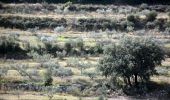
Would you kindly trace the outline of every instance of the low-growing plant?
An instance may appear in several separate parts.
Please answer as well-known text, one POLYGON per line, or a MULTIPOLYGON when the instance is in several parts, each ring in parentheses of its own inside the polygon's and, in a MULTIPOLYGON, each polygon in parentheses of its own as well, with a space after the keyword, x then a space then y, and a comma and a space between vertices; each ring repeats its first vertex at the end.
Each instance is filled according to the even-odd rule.
POLYGON ((56 56, 56 52, 58 52, 62 50, 62 48, 60 46, 53 42, 43 42, 45 45, 45 51, 55 56, 56 56))
POLYGON ((42 66, 43 68, 47 68, 56 69, 60 67, 60 65, 59 64, 52 61, 48 61, 50 62, 46 62, 42 64, 42 66))
POLYGON ((31 50, 33 51, 31 51, 28 53, 26 54, 29 56, 33 58, 33 60, 40 62, 46 62, 53 58, 54 57, 50 54, 46 53, 40 54, 35 51, 31 50))
POLYGON ((57 57, 61 60, 63 60, 64 56, 65 58, 67 53, 64 49, 62 52, 57 51, 56 53, 57 57))
POLYGON ((71 69, 68 69, 60 67, 61 68, 59 68, 55 70, 53 70, 53 74, 54 76, 58 76, 62 78, 64 77, 73 75, 73 73, 71 69))
POLYGON ((155 23, 153 22, 147 22, 146 27, 148 29, 154 29, 155 27, 155 23))
POLYGON ((0 53, 2 54, 6 54, 11 52, 14 53, 23 51, 20 47, 19 42, 18 35, 11 35, 7 36, 1 36, 0 39, 0 53))
POLYGON ((96 79, 97 73, 95 72, 91 72, 87 71, 82 73, 87 76, 92 80, 94 80, 95 77, 96 79))
POLYGON ((18 64, 14 64, 10 65, 11 68, 18 71, 20 74, 20 75, 24 76, 28 76, 30 80, 35 81, 37 80, 33 77, 31 77, 33 76, 29 74, 26 70, 27 67, 28 69, 29 65, 27 64, 22 64, 16 63, 18 64))
POLYGON ((77 40, 76 38, 75 44, 76 42, 76 47, 80 49, 78 50, 82 51, 84 48, 84 42, 82 38, 78 38, 77 40))
POLYGON ((74 45, 74 42, 71 40, 67 41, 66 41, 64 45, 64 48, 67 54, 67 55, 71 53, 74 45))
POLYGON ((0 79, 7 74, 7 69, 5 68, 2 69, 1 67, 0 72, 0 79))
POLYGON ((157 16, 157 12, 155 11, 150 11, 150 13, 146 14, 146 20, 149 21, 154 21, 155 20, 157 16))
POLYGON ((50 68, 48 68, 46 73, 44 77, 44 85, 47 86, 51 86, 53 81, 52 74, 52 69, 50 68))
POLYGON ((105 97, 102 95, 101 94, 98 98, 98 100, 105 100, 105 97))
POLYGON ((128 21, 135 23, 136 21, 136 19, 134 15, 128 15, 127 18, 128 21))
POLYGON ((142 3, 140 6, 140 8, 141 10, 148 9, 149 5, 148 7, 148 4, 142 3))
POLYGON ((83 74, 83 70, 87 68, 88 67, 87 64, 82 61, 79 61, 77 65, 78 69, 80 69, 81 73, 81 76, 83 74))
POLYGON ((77 66, 79 61, 80 61, 80 59, 73 57, 72 57, 68 59, 67 62, 67 66, 72 67, 76 67, 77 66))
POLYGON ((49 100, 52 100, 54 96, 55 92, 55 88, 50 86, 47 86, 47 91, 46 89, 47 95, 49 100))
POLYGON ((59 26, 55 28, 54 29, 54 33, 56 33, 57 34, 65 31, 65 27, 63 26, 59 26))
POLYGON ((93 48, 94 53, 97 54, 102 54, 103 52, 103 44, 101 42, 97 42, 95 46, 93 48))
POLYGON ((27 69, 26 72, 30 75, 34 76, 38 76, 38 72, 37 69, 27 69))

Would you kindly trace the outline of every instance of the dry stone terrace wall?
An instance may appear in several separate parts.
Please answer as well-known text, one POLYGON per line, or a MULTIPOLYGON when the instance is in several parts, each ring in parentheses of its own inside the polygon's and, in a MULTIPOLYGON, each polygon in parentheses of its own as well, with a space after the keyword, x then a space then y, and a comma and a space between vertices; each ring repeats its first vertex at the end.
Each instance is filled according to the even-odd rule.
POLYGON ((50 18, 30 17, 14 16, 4 16, 0 15, 0 27, 10 28, 14 28, 26 30, 30 28, 34 28, 38 27, 40 29, 52 29, 52 30, 57 27, 62 26, 66 28, 67 30, 80 31, 91 31, 104 30, 102 31, 108 30, 112 30, 127 31, 127 27, 134 27, 134 30, 146 29, 150 29, 159 28, 162 30, 164 30, 168 27, 170 22, 168 20, 164 19, 158 19, 152 22, 149 22, 144 19, 138 19, 135 23, 127 21, 126 19, 116 20, 100 18, 91 18, 85 19, 87 18, 72 19, 68 19, 62 18, 58 19, 50 18))
POLYGON ((54 91, 56 93, 71 93, 71 92, 75 90, 73 89, 80 89, 82 92, 85 88, 87 86, 82 84, 76 83, 69 85, 63 85, 51 86, 47 86, 47 87, 42 85, 38 85, 30 83, 18 83, 20 84, 16 83, 7 83, 5 84, 0 84, 0 90, 8 91, 9 90, 15 90, 30 91, 42 92, 45 91, 54 91))
MULTIPOLYGON (((73 4, 69 5, 61 4, 26 4, 28 5, 20 4, 15 5, 13 4, 2 4, 1 11, 5 12, 9 12, 12 13, 21 11, 25 10, 28 11, 24 13, 33 13, 44 10, 45 8, 47 11, 54 12, 57 10, 63 10, 66 6, 70 12, 76 12, 74 11, 79 12, 83 11, 90 12, 95 12, 100 9, 102 9, 107 10, 108 8, 112 10, 114 12, 118 11, 120 9, 128 9, 139 11, 143 9, 143 8, 139 6, 141 5, 133 6, 127 6, 111 5, 93 5, 91 4, 87 5, 73 4)), ((154 10, 160 12, 166 12, 170 11, 170 6, 168 5, 150 5, 145 8, 149 10, 154 10)))
POLYGON ((25 2, 32 3, 40 3, 44 2, 51 3, 65 3, 70 2, 70 1, 74 3, 85 4, 129 4, 133 5, 145 3, 152 4, 170 4, 169 0, 160 0, 162 1, 158 0, 14 0, 16 1, 12 0, 1 0, 2 2, 11 3, 21 3, 25 2))

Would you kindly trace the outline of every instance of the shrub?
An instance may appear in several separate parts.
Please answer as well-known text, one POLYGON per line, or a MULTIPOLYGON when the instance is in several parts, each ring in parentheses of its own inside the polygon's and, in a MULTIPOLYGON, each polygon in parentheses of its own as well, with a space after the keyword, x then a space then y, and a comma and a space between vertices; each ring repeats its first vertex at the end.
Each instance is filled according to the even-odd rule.
POLYGON ((123 37, 118 44, 110 45, 105 48, 103 57, 99 62, 99 66, 98 66, 100 70, 104 76, 108 77, 110 76, 116 80, 116 79, 121 77, 124 82, 125 86, 132 88, 134 85, 136 88, 139 87, 139 83, 143 84, 149 82, 150 78, 150 76, 155 74, 155 68, 157 65, 161 65, 162 60, 164 60, 164 52, 162 48, 162 46, 158 45, 161 43, 157 43, 155 40, 148 38, 137 38, 123 37), (134 80, 131 79, 133 78, 134 80))
POLYGON ((60 67, 61 68, 59 68, 55 70, 53 70, 53 74, 54 76, 58 76, 63 78, 64 77, 73 75, 73 73, 71 69, 68 69, 60 67))
POLYGON ((1 36, 0 39, 0 53, 3 54, 10 53, 14 53, 24 51, 20 48, 19 43, 18 36, 16 35, 11 35, 7 36, 1 36))
POLYGON ((2 69, 1 67, 0 72, 0 79, 4 76, 6 75, 8 70, 4 68, 2 69))
POLYGON ((82 73, 87 76, 92 80, 95 78, 96 78, 97 74, 96 72, 89 72, 87 71, 82 73))
POLYGON ((154 29, 155 27, 155 23, 153 22, 147 22, 146 27, 149 29, 154 29))
POLYGON ((38 72, 37 69, 29 69, 25 71, 30 75, 34 76, 38 76, 38 72))
POLYGON ((146 20, 149 21, 154 21, 155 20, 157 16, 157 12, 155 11, 151 11, 150 13, 146 14, 146 20))
POLYGON ((79 61, 81 60, 77 58, 69 58, 67 61, 67 66, 72 67, 76 67, 77 66, 79 61))
POLYGON ((87 68, 88 67, 89 67, 86 62, 85 64, 83 61, 79 61, 77 65, 78 69, 80 69, 81 73, 82 76, 83 72, 83 69, 87 68))
POLYGON ((62 50, 62 48, 60 46, 53 42, 42 42, 45 44, 45 48, 46 52, 47 52, 55 56, 56 56, 56 52, 58 52, 62 50))
POLYGON ((72 51, 73 45, 73 41, 69 40, 70 41, 66 41, 64 45, 65 50, 67 54, 71 53, 72 51))
POLYGON ((48 67, 47 72, 45 75, 45 77, 44 81, 45 79, 44 84, 46 86, 51 86, 53 81, 52 75, 52 71, 50 67, 49 69, 48 67))
POLYGON ((169 58, 170 56, 170 48, 169 47, 165 47, 165 56, 166 54, 169 58))
POLYGON ((156 70, 159 75, 168 75, 168 70, 164 67, 156 67, 156 70))
POLYGON ((94 53, 97 54, 102 54, 103 52, 103 44, 99 42, 97 42, 93 49, 94 53))
POLYGON ((158 19, 154 21, 156 28, 157 26, 160 31, 164 31, 168 26, 166 25, 167 21, 167 19, 161 18, 158 19))
POLYGON ((54 33, 60 33, 65 31, 65 30, 64 26, 60 26, 55 28, 54 29, 54 33))
POLYGON ((140 6, 141 11, 142 10, 147 9, 149 8, 148 4, 142 3, 140 6))
POLYGON ((105 97, 102 95, 101 94, 98 98, 98 100, 105 100, 105 97))
POLYGON ((48 62, 46 62, 42 64, 43 69, 44 68, 47 68, 56 69, 60 67, 61 66, 57 63, 50 61, 48 62))
MULTIPOLYGON (((45 18, 37 18, 33 17, 35 18, 28 17, 10 16, 6 17, 2 16, 0 16, 0 26, 11 28, 25 29, 32 28, 39 27, 39 29, 45 28, 49 28, 51 29, 57 27, 55 26, 59 26, 63 25, 63 27, 66 25, 66 20, 64 18, 56 20, 57 19, 45 18)), ((60 32, 64 31, 63 30, 63 28, 55 29, 57 30, 57 33, 60 32)))
POLYGON ((76 41, 76 47, 78 47, 80 51, 83 50, 84 46, 84 42, 82 38, 77 38, 79 39, 76 39, 75 43, 76 41))
POLYGON ((53 59, 53 56, 49 54, 45 53, 41 54, 41 55, 38 53, 34 51, 30 51, 30 52, 26 54, 34 59, 33 60, 40 62, 46 62, 50 60, 52 57, 53 59))
POLYGON ((0 3, 0 9, 4 8, 3 7, 3 3, 1 1, 0 3))
POLYGON ((169 20, 170 18, 170 12, 168 12, 169 20))
POLYGON ((57 57, 61 60, 63 60, 63 59, 66 55, 66 51, 64 50, 61 52, 57 51, 56 53, 57 57))
POLYGON ((134 23, 135 21, 136 23, 136 19, 134 15, 128 15, 127 18, 127 20, 134 23))

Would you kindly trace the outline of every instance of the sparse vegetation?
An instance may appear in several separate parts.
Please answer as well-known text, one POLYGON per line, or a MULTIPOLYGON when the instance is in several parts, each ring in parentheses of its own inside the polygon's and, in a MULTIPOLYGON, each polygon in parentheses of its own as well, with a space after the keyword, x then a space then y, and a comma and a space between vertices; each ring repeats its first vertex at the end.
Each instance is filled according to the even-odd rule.
POLYGON ((124 37, 121 41, 120 39, 120 43, 116 45, 110 45, 104 49, 104 57, 100 60, 100 64, 99 67, 105 77, 109 77, 110 76, 116 80, 124 81, 123 82, 122 86, 123 85, 127 86, 131 88, 135 86, 138 89, 140 86, 141 83, 143 85, 150 81, 150 76, 154 75, 155 73, 155 67, 159 65, 161 65, 162 60, 164 60, 164 52, 161 48, 154 40, 150 39, 142 39, 138 38, 134 39, 132 38, 124 37), (120 78, 121 76, 122 80, 120 78), (147 53, 145 52, 148 51, 147 53))
MULTIPOLYGON (((30 99, 65 100, 87 100, 128 99, 152 99, 165 99, 169 98, 170 82, 170 33, 169 2, 166 1, 166 5, 159 5, 165 2, 163 1, 138 1, 134 0, 128 1, 112 0, 112 2, 117 4, 110 4, 110 0, 68 0, 62 0, 58 1, 50 0, 31 0, 15 0, 15 5, 13 2, 9 4, 0 2, 0 82, 0 98, 4 100, 9 99, 19 99, 23 100, 30 99), (53 4, 53 2, 63 2, 60 4, 53 4), (102 3, 106 4, 110 5, 101 5, 102 3)), ((9 0, 3 0, 3 2, 9 2, 9 0)))

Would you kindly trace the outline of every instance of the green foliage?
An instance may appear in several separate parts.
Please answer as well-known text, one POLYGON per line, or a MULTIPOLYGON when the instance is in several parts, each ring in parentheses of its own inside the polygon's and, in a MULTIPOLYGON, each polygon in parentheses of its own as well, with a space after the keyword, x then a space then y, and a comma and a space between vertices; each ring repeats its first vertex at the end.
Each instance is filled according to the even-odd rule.
POLYGON ((45 44, 45 48, 46 52, 51 53, 49 54, 55 55, 57 51, 60 51, 61 50, 61 46, 60 48, 56 43, 52 42, 42 42, 45 44))
POLYGON ((49 69, 48 67, 47 72, 45 75, 45 77, 44 81, 45 79, 44 84, 46 86, 51 86, 53 81, 52 75, 52 71, 50 67, 49 69))
POLYGON ((66 51, 64 50, 61 52, 57 51, 56 53, 57 57, 61 60, 63 60, 63 59, 66 55, 66 51))
POLYGON ((0 26, 12 28, 15 28, 13 27, 20 29, 25 29, 39 27, 39 29, 46 28, 50 28, 52 29, 56 27, 57 26, 64 25, 66 24, 66 20, 63 18, 60 20, 56 20, 48 18, 35 18, 23 17, 25 18, 21 17, 17 16, 18 17, 10 16, 6 17, 0 16, 0 26))
POLYGON ((149 7, 148 4, 143 3, 140 5, 140 9, 143 10, 148 8, 149 7))
POLYGON ((82 73, 87 76, 92 80, 95 78, 96 78, 97 74, 96 72, 91 72, 87 71, 82 73))
POLYGON ((63 78, 64 77, 73 75, 73 73, 71 69, 68 69, 60 67, 61 68, 59 68, 55 70, 53 70, 53 72, 54 76, 58 76, 63 78))
POLYGON ((134 86, 138 87, 139 82, 146 83, 150 80, 150 76, 155 74, 156 73, 155 68, 157 65, 161 65, 161 61, 164 60, 164 52, 161 46, 154 40, 150 38, 137 38, 123 37, 118 44, 108 45, 110 46, 105 47, 104 51, 104 55, 100 61, 99 62, 99 66, 98 66, 104 76, 109 77, 109 76, 117 78, 120 78, 120 76, 123 80, 125 85, 130 87, 134 86))
POLYGON ((77 38, 79 39, 76 39, 75 43, 76 41, 76 47, 79 48, 80 51, 83 50, 84 46, 84 42, 82 38, 77 38))
MULTIPOLYGON (((50 3, 64 3, 70 2, 84 4, 84 3, 87 4, 92 4, 90 3, 97 4, 116 4, 114 3, 119 4, 132 4, 132 5, 145 3, 152 4, 169 4, 170 2, 166 0, 160 0, 162 1, 156 0, 151 1, 147 0, 14 0, 16 1, 10 0, 2 0, 0 1, 8 3, 17 2, 22 2, 37 3, 37 2, 41 3, 45 2, 50 3)), ((69 4, 71 3, 67 3, 69 4)))
POLYGON ((28 56, 33 58, 33 60, 40 62, 46 62, 50 60, 52 57, 53 59, 53 56, 49 54, 46 53, 40 54, 35 51, 31 50, 33 51, 31 51, 28 53, 27 54, 28 56))
POLYGON ((101 94, 98 98, 98 100, 105 100, 105 97, 102 95, 101 94))
POLYGON ((73 41, 71 40, 67 41, 66 41, 64 45, 65 50, 67 53, 67 54, 71 53, 71 52, 73 48, 73 41))
POLYGON ((99 43, 96 43, 96 44, 93 49, 95 54, 99 54, 103 53, 103 44, 99 43))
POLYGON ((146 20, 149 21, 154 21, 155 20, 157 16, 157 12, 155 11, 151 11, 150 13, 146 14, 146 20))
POLYGON ((20 48, 19 44, 18 35, 9 35, 7 36, 1 36, 0 39, 0 53, 3 54, 10 53, 14 53, 24 51, 20 48))
POLYGON ((61 66, 57 63, 50 61, 48 62, 46 62, 42 64, 43 69, 44 68, 47 68, 56 69, 60 67, 61 66))
POLYGON ((170 18, 170 12, 168 12, 169 20, 170 18))
POLYGON ((136 22, 136 19, 134 15, 128 15, 127 18, 128 21, 132 22, 136 22))

